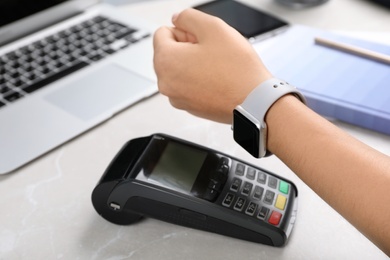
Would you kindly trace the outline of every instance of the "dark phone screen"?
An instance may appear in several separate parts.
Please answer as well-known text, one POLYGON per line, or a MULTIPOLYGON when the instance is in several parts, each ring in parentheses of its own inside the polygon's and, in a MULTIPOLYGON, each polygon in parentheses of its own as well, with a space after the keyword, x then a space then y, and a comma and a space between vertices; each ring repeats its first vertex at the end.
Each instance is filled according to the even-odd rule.
POLYGON ((287 25, 288 23, 282 20, 264 12, 257 10, 245 5, 235 1, 231 0, 218 0, 216 1, 210 2, 194 7, 194 8, 209 14, 219 17, 242 34, 244 37, 249 38, 254 37, 281 27, 287 25))

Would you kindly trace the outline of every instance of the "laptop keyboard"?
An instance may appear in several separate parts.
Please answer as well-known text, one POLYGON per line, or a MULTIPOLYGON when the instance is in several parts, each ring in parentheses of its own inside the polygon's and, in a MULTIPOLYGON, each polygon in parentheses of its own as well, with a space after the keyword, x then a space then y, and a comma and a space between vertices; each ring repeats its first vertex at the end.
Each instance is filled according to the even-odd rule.
POLYGON ((101 16, 98 16, 88 20, 16 50, 0 56, 0 108, 10 104, 19 99, 67 75, 102 59, 126 47, 131 44, 149 36, 149 34, 141 34, 135 29, 101 16))

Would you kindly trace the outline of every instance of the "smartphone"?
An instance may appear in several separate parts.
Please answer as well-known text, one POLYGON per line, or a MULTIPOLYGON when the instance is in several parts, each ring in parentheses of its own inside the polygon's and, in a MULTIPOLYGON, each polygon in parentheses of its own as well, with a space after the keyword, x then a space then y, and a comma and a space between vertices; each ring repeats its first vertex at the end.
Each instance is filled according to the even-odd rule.
POLYGON ((134 139, 126 143, 110 164, 96 186, 92 193, 92 203, 98 214, 110 222, 123 225, 133 224, 145 217, 149 217, 172 223, 245 240, 275 246, 283 246, 289 238, 294 225, 297 213, 297 188, 292 182, 280 176, 222 153, 187 141, 163 134, 155 134, 150 136, 134 139))
POLYGON ((216 0, 196 6, 193 8, 218 17, 234 28, 244 36, 249 39, 258 37, 261 35, 272 32, 279 32, 277 31, 287 29, 288 23, 277 17, 267 13, 248 6, 242 3, 231 0, 216 0))

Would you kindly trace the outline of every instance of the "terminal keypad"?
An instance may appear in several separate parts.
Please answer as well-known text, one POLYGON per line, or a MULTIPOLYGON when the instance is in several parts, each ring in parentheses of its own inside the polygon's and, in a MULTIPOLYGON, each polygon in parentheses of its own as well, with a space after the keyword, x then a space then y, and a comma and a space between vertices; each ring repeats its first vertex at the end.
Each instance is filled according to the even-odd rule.
POLYGON ((276 226, 280 224, 285 212, 284 212, 287 206, 291 187, 289 183, 271 174, 238 162, 234 165, 232 165, 233 176, 227 186, 228 190, 223 198, 222 203, 223 206, 250 216, 252 216, 260 221, 264 221, 276 226))

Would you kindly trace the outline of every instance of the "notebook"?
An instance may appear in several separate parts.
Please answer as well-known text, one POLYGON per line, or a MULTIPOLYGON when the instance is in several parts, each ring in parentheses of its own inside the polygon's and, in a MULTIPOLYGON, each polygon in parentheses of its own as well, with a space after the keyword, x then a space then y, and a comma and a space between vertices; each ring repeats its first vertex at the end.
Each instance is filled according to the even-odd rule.
POLYGON ((390 135, 390 65, 366 58, 315 44, 314 38, 319 37, 363 48, 385 54, 390 55, 390 46, 338 34, 300 25, 294 25, 282 34, 265 42, 256 43, 254 46, 265 64, 275 76, 286 80, 301 90, 307 99, 309 107, 322 115, 366 128, 390 135))
POLYGON ((152 62, 153 51, 152 46, 152 34, 156 27, 145 21, 122 13, 114 7, 101 3, 97 0, 40 0, 30 1, 26 0, 16 1, 0 0, 0 157, 0 174, 9 173, 102 122, 131 105, 157 92, 157 87, 152 62))

